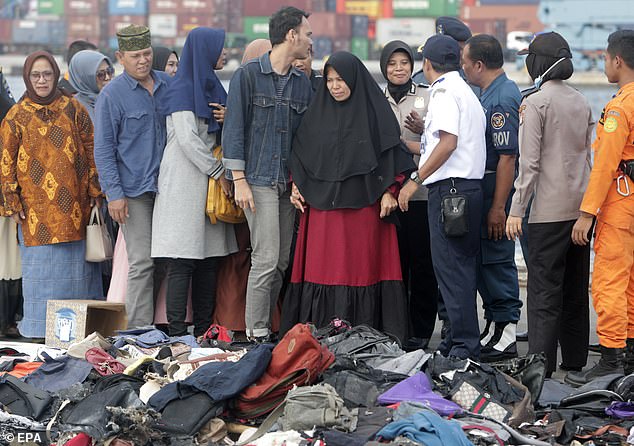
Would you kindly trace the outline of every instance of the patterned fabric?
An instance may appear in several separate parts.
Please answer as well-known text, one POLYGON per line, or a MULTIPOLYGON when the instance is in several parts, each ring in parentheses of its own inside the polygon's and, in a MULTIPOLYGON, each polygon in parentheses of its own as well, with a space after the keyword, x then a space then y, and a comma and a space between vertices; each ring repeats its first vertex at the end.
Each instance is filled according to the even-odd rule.
POLYGON ((90 197, 99 197, 101 193, 93 156, 93 126, 88 114, 76 99, 63 96, 47 106, 38 105, 26 98, 11 108, 0 128, 0 150, 2 154, 0 176, 4 198, 4 209, 2 215, 10 216, 23 210, 26 217, 24 225, 24 241, 26 246, 35 246, 82 240, 85 236, 85 230, 90 210, 90 197))
POLYGON ((132 24, 124 28, 117 32, 118 45, 120 51, 136 51, 145 49, 151 46, 151 37, 149 28, 145 26, 132 24))

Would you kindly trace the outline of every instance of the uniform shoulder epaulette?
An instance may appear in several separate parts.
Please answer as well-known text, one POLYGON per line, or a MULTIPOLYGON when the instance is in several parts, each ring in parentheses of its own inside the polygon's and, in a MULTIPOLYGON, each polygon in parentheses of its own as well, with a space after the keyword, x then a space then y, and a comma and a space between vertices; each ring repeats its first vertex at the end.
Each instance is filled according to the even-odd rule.
POLYGON ((534 86, 520 91, 523 100, 527 97, 541 90, 540 89, 534 86))

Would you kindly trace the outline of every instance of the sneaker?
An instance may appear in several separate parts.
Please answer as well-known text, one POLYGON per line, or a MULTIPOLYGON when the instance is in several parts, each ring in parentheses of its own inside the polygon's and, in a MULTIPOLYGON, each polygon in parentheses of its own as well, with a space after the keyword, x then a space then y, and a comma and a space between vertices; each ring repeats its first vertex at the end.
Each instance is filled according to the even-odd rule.
POLYGON ((486 324, 486 325, 483 332, 480 335, 480 343, 482 347, 486 346, 489 341, 490 341, 494 334, 494 330, 491 329, 492 325, 493 325, 492 321, 488 320, 487 319, 486 324))
POLYGON ((480 357, 480 362, 491 362, 514 358, 518 356, 516 342, 516 332, 517 322, 495 322, 495 328, 488 342, 481 348, 480 357))
POLYGON ((499 350, 492 348, 486 349, 482 349, 480 355, 480 362, 488 363, 489 362, 495 362, 518 357, 516 342, 512 342, 503 350, 499 350))
POLYGON ((249 337, 248 339, 250 343, 255 344, 277 344, 278 340, 277 335, 273 333, 269 333, 268 335, 256 337, 249 337))
POLYGON ((528 340, 528 330, 521 332, 517 332, 516 337, 516 341, 519 342, 527 342, 528 340))

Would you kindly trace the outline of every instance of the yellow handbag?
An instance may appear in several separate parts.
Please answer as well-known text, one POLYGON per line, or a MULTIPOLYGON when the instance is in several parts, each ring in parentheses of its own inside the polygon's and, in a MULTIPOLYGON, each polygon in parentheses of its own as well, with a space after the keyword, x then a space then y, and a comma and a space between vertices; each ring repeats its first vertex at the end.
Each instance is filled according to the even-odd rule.
MULTIPOLYGON (((246 218, 242 209, 236 205, 235 200, 231 197, 226 196, 218 180, 216 180, 210 177, 208 183, 208 191, 206 207, 206 213, 213 225, 220 221, 233 224, 245 222, 246 218)), ((212 154, 218 159, 222 159, 222 147, 217 145, 212 154)))

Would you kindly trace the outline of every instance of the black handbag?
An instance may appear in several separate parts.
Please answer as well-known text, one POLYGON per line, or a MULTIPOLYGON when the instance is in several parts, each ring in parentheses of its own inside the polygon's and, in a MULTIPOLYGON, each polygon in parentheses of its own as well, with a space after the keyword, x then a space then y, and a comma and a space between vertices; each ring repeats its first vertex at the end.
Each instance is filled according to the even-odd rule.
POLYGON ((40 420, 47 418, 49 414, 47 410, 53 400, 52 396, 45 390, 41 390, 10 375, 6 375, 0 378, 0 406, 4 406, 8 412, 13 414, 40 420))
POLYGON ((441 215, 444 232, 447 237, 460 237, 465 235, 469 232, 468 217, 468 200, 465 195, 459 194, 455 186, 453 177, 451 180, 452 185, 449 191, 449 195, 445 196, 441 199, 441 215))

